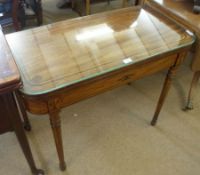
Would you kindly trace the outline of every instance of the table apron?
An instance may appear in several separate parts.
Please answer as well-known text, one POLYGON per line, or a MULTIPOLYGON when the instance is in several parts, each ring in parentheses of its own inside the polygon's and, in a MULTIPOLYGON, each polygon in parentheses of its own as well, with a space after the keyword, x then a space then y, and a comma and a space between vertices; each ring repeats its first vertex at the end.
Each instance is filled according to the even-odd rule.
POLYGON ((77 85, 72 88, 68 88, 68 87, 55 91, 55 94, 41 96, 37 97, 38 96, 27 96, 22 94, 23 101, 25 105, 26 110, 34 114, 45 114, 49 113, 49 101, 55 101, 55 107, 58 109, 65 107, 80 101, 96 95, 102 93, 133 81, 160 71, 169 68, 175 64, 178 57, 178 53, 173 55, 167 56, 163 58, 155 59, 151 59, 146 63, 141 64, 133 65, 133 67, 130 66, 126 68, 121 68, 121 71, 112 72, 105 75, 105 74, 101 77, 97 77, 89 80, 79 85, 77 85))

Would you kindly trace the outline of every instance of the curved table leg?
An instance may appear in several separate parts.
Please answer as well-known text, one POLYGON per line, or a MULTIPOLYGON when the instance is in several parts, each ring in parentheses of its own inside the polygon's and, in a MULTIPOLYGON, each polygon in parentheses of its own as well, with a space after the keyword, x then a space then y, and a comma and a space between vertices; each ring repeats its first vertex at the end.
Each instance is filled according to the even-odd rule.
POLYGON ((27 161, 33 174, 36 175, 43 175, 44 173, 44 171, 36 168, 35 161, 34 163, 33 157, 31 152, 30 147, 23 129, 19 113, 17 109, 17 105, 15 101, 14 96, 12 93, 9 93, 4 95, 4 99, 6 106, 7 109, 9 114, 9 118, 12 124, 13 128, 15 132, 21 147, 27 161))
POLYGON ((194 95, 193 95, 199 79, 200 77, 200 71, 196 71, 198 72, 194 72, 193 78, 191 83, 190 88, 188 95, 186 107, 184 109, 185 111, 193 109, 193 107, 192 100, 194 95))

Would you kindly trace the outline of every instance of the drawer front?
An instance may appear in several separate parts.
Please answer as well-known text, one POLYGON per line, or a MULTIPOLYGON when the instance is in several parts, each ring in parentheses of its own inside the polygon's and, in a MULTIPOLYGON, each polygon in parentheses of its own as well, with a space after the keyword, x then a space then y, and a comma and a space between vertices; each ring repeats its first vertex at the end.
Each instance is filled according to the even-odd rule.
POLYGON ((79 101, 96 95, 115 88, 121 86, 130 82, 152 74, 168 68, 172 66, 175 62, 177 57, 177 55, 173 55, 175 56, 170 56, 164 59, 162 59, 155 61, 150 62, 147 64, 139 65, 133 68, 129 68, 126 70, 121 69, 123 70, 122 71, 115 74, 112 74, 105 77, 104 78, 91 81, 81 86, 76 87, 66 91, 61 95, 61 103, 62 107, 75 103, 79 101))

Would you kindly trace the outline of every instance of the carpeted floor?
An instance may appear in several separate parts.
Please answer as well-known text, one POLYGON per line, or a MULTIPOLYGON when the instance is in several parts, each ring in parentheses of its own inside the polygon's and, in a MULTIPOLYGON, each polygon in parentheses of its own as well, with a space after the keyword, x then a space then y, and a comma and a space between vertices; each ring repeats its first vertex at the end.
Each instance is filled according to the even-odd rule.
MULTIPOLYGON (((190 60, 189 56, 178 72, 159 118, 157 126, 153 127, 149 124, 153 114, 166 72, 159 73, 134 82, 130 85, 124 86, 89 99, 76 104, 62 110, 61 114, 65 157, 67 165, 67 171, 63 172, 59 171, 58 161, 54 143, 49 123, 48 116, 38 116, 29 114, 32 127, 32 131, 27 134, 37 166, 45 170, 46 174, 51 175, 153 175, 200 175, 200 169, 200 85, 198 85, 194 102, 194 110, 186 112, 182 110, 186 101, 186 97, 192 76, 192 73, 189 68, 190 60)), ((31 174, 20 148, 14 133, 7 133, 0 136, 0 175, 27 175, 31 174)), ((47 0, 43 0, 43 4, 45 12, 45 16, 55 16, 55 19, 49 18, 46 23, 56 20, 57 18, 53 11, 49 12, 47 0)), ((60 16, 71 15, 70 11, 64 11, 60 16)))

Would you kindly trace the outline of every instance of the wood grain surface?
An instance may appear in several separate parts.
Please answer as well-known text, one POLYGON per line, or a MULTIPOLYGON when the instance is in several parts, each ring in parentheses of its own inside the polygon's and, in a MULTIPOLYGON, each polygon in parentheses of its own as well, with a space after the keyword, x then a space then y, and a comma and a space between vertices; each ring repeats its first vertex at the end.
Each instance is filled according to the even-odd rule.
POLYGON ((3 93, 7 91, 17 89, 15 88, 19 87, 20 81, 20 76, 16 65, 9 47, 7 43, 3 33, 0 27, 0 93, 3 93))
POLYGON ((160 16, 159 18, 153 15, 149 12, 143 9, 131 7, 128 8, 100 14, 64 21, 49 25, 8 35, 7 34, 6 38, 20 70, 24 85, 23 90, 23 94, 33 95, 44 94, 96 76, 131 64, 145 60, 153 56, 173 50, 177 49, 193 42, 193 38, 189 35, 184 30, 174 23, 160 16))

